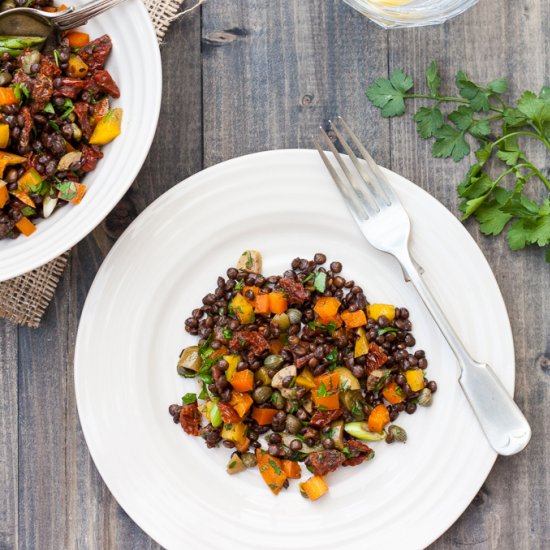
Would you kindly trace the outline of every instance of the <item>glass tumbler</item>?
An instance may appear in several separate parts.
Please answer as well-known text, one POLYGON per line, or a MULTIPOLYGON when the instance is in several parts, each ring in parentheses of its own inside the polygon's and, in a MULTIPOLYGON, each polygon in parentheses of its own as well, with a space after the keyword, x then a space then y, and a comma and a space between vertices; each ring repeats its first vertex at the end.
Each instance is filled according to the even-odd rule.
POLYGON ((439 24, 463 12, 475 4, 479 0, 343 0, 349 5, 384 28, 412 27, 439 24))

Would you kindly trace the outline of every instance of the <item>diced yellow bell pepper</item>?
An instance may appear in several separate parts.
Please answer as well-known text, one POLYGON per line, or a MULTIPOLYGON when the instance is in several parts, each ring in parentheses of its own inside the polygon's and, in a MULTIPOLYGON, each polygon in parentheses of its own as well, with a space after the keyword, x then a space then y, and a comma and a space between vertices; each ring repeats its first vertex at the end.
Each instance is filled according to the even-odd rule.
POLYGON ((121 134, 121 129, 123 110, 118 108, 109 111, 97 124, 88 142, 93 145, 105 145, 109 143, 121 134))
POLYGON ((255 319, 254 310, 253 306, 238 292, 231 301, 229 305, 230 309, 235 315, 239 320, 241 324, 248 324, 253 323, 255 319))
POLYGON ((368 342, 365 330, 362 326, 357 329, 358 339, 355 341, 354 356, 356 358, 367 354, 369 350, 369 342, 368 342))
POLYGON ((0 151, 0 160, 1 162, 5 162, 6 165, 14 165, 23 163, 29 160, 25 157, 24 157, 3 151, 0 151))
POLYGON ((304 387, 308 389, 313 389, 317 387, 314 377, 310 370, 306 367, 297 377, 295 383, 296 385, 304 387))
POLYGON ((2 181, 0 181, 0 208, 4 208, 2 207, 7 203, 9 199, 9 195, 6 182, 2 181))
POLYGON ((323 477, 316 475, 312 477, 299 485, 301 495, 305 498, 312 500, 316 500, 322 496, 328 491, 328 487, 323 477))
POLYGON ((387 304, 371 304, 367 306, 367 317, 376 320, 381 316, 385 316, 391 323, 395 318, 395 306, 387 304))
POLYGON ((212 401, 208 401, 206 402, 201 404, 198 408, 200 413, 210 422, 210 412, 213 405, 212 401))
POLYGON ((416 368, 414 369, 406 370, 404 373, 406 379, 412 391, 416 392, 420 391, 424 388, 425 382, 424 375, 422 369, 416 368))
POLYGON ((230 382, 236 371, 238 363, 241 361, 241 357, 238 355, 223 355, 223 359, 228 362, 229 366, 225 373, 228 381, 230 382))
POLYGON ((88 65, 84 62, 80 56, 74 54, 69 57, 67 72, 70 76, 76 78, 84 78, 88 73, 89 69, 88 65))
POLYGON ((235 409, 240 418, 244 418, 249 410, 253 403, 253 399, 248 393, 244 393, 233 391, 232 396, 230 401, 230 405, 235 409))
POLYGON ((41 176, 35 168, 31 168, 25 171, 21 177, 18 181, 18 186, 20 190, 26 193, 34 191, 36 187, 40 185, 43 181, 41 176))
POLYGON ((231 441, 237 444, 244 442, 246 438, 246 432, 247 428, 245 424, 241 422, 236 423, 225 424, 223 428, 221 433, 221 437, 226 440, 231 441))
POLYGON ((10 128, 8 124, 2 124, 4 123, 0 124, 0 148, 4 148, 8 146, 10 135, 10 128))

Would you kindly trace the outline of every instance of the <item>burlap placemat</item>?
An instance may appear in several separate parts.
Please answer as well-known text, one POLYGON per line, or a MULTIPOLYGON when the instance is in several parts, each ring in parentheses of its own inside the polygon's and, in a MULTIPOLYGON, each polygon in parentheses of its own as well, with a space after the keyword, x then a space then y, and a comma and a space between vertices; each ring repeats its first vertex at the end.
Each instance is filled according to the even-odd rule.
MULTIPOLYGON (((46 309, 53 296, 69 257, 69 251, 60 257, 41 267, 19 277, 0 283, 0 316, 20 325, 26 325, 33 328, 37 328, 46 309)), ((178 14, 184 0, 143 0, 148 10, 155 28, 159 42, 161 42, 170 24, 175 18, 188 12, 202 4, 204 0, 196 0, 186 9, 178 14)))

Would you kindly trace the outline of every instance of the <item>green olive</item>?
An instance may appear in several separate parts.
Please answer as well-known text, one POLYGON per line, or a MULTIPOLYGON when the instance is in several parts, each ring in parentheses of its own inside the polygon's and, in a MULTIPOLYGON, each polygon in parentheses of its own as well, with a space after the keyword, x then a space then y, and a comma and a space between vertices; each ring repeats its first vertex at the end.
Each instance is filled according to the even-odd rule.
POLYGON ((351 413, 352 417, 356 420, 364 420, 364 413, 363 408, 365 404, 360 390, 348 390, 340 394, 340 398, 342 403, 347 410, 351 413))
POLYGON ((247 452, 241 455, 241 459, 244 465, 248 468, 252 468, 256 466, 257 465, 257 461, 255 455, 252 453, 247 452))
POLYGON ((290 326, 290 321, 289 317, 286 313, 282 313, 274 316, 272 320, 278 327, 281 331, 286 332, 290 326))
POLYGON ((299 309, 289 308, 286 313, 288 317, 290 324, 296 324, 300 323, 302 317, 302 313, 299 309))
POLYGON ((202 363, 199 353, 199 349, 198 346, 190 346, 192 347, 185 348, 182 352, 180 358, 178 362, 177 369, 178 374, 182 376, 187 376, 192 375, 200 370, 202 363))
POLYGON ((286 402, 285 398, 278 391, 274 391, 271 398, 272 403, 275 408, 279 410, 283 410, 285 408, 286 402))
POLYGON ((252 395, 253 399, 256 404, 264 404, 270 400, 273 393, 273 390, 268 386, 260 386, 254 390, 252 395))
POLYGON ((267 356, 264 361, 264 366, 268 369, 276 369, 280 367, 284 362, 284 358, 280 355, 276 354, 272 354, 267 356))
POLYGON ((269 386, 271 383, 271 378, 269 375, 269 368, 265 366, 263 366, 255 372, 255 379, 256 381, 260 381, 264 386, 269 386))
POLYGON ((11 83, 12 79, 12 78, 11 74, 5 71, 1 71, 0 74, 0 86, 7 86, 11 83))
POLYGON ((288 414, 286 418, 286 423, 285 423, 287 431, 292 434, 299 434, 302 428, 302 422, 295 416, 291 414, 288 414))

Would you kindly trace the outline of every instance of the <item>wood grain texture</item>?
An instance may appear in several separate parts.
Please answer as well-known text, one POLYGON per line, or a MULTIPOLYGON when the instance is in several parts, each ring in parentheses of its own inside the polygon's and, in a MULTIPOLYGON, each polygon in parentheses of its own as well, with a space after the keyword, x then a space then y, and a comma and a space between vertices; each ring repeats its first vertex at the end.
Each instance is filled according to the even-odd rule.
MULTIPOLYGON (((102 481, 87 450, 78 419, 72 381, 74 344, 83 303, 101 262, 123 230, 154 199, 182 179, 206 166, 240 155, 273 148, 310 147, 314 130, 336 114, 348 116, 378 161, 416 182, 457 214, 456 186, 467 165, 431 159, 430 144, 419 139, 410 118, 383 120, 365 98, 364 90, 374 78, 401 66, 420 80, 430 59, 439 59, 447 83, 461 66, 480 81, 508 75, 515 95, 526 83, 535 89, 550 81, 550 29, 550 3, 527 0, 484 0, 460 18, 439 27, 385 32, 355 13, 340 0, 208 0, 199 12, 173 23, 163 49, 164 101, 158 132, 147 161, 132 189, 104 222, 74 250, 71 263, 40 331, 17 329, 0 321, 0 493, 0 549, 159 549, 122 511, 102 481)), ((546 467, 550 440, 550 300, 550 271, 538 250, 510 253, 504 240, 480 236, 476 224, 466 224, 491 264, 502 290, 514 331, 517 368, 516 398, 533 426, 533 441, 520 456, 498 459, 486 483, 463 515, 430 549, 447 550, 459 548, 519 550, 550 547, 550 470, 546 467)), ((532 154, 549 173, 549 157, 534 149, 532 154)), ((489 323, 491 312, 472 312, 485 315, 489 323)))

